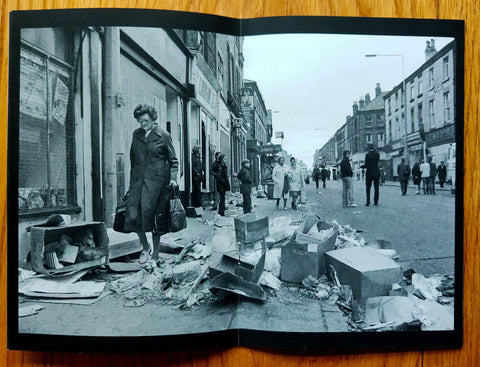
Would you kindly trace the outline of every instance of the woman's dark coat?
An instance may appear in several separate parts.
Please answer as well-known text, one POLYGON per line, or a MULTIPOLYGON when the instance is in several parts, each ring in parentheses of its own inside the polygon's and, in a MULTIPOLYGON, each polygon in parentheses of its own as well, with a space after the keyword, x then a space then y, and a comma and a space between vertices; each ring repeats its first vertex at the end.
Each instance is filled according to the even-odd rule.
POLYGON ((199 155, 197 154, 192 154, 192 190, 195 191, 200 191, 201 187, 201 183, 203 179, 203 170, 202 161, 199 155))
POLYGON ((250 195, 251 193, 251 185, 252 183, 250 171, 246 168, 242 167, 237 176, 238 180, 241 182, 240 187, 240 193, 244 195, 250 195))
POLYGON ((230 184, 228 179, 227 166, 222 163, 219 163, 213 167, 211 172, 214 177, 215 177, 216 181, 216 188, 218 192, 222 191, 223 192, 230 191, 230 184))
MULTIPOLYGON (((127 201, 125 229, 135 232, 140 231, 145 232, 152 231, 154 218, 157 213, 167 214, 170 192, 168 186, 171 180, 177 180, 178 162, 170 134, 156 125, 146 138, 144 130, 140 128, 134 131, 130 153, 131 166, 129 191, 127 201)), ((167 228, 162 226, 159 232, 167 232, 167 228)))
POLYGON ((419 185, 421 181, 421 175, 420 166, 417 164, 416 163, 412 169, 412 173, 413 181, 415 185, 419 185))

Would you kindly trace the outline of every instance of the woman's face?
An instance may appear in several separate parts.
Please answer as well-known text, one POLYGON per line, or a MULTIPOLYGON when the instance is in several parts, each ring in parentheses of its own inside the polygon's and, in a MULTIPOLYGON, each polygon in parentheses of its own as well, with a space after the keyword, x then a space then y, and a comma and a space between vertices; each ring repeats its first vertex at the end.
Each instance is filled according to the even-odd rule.
POLYGON ((226 156, 222 158, 222 162, 225 166, 227 164, 227 160, 226 156))
POLYGON ((137 122, 139 123, 141 127, 144 131, 148 131, 152 129, 154 124, 154 123, 153 119, 152 121, 148 113, 145 113, 137 118, 137 122))
POLYGON ((285 159, 284 158, 280 158, 279 161, 280 166, 283 166, 285 161, 285 159))
POLYGON ((291 159, 291 161, 290 162, 292 167, 295 167, 296 166, 296 162, 295 159, 291 159))

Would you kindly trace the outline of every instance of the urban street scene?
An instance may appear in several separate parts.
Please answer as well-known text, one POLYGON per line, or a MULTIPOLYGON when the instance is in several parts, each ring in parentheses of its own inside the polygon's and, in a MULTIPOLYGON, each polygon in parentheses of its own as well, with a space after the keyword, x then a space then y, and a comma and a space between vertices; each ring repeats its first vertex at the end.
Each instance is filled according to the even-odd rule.
POLYGON ((22 28, 19 71, 18 248, 8 250, 18 253, 18 333, 85 336, 146 336, 194 334, 234 329, 319 333, 454 330, 455 279, 456 219, 456 42, 454 38, 323 34, 284 34, 241 37, 186 29, 128 27, 22 28))

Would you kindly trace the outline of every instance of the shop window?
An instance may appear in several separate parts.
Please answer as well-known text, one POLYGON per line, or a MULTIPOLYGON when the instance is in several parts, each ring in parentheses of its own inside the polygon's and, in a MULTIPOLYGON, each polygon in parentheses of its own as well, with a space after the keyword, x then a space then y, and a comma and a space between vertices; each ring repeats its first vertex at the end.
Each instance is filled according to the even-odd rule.
MULTIPOLYGON (((72 67, 58 58, 26 43, 22 43, 20 59, 20 93, 18 197, 19 213, 26 213, 51 211, 74 206, 76 202, 75 193, 75 159, 72 84, 72 67)), ((63 45, 57 49, 63 52, 63 45)))

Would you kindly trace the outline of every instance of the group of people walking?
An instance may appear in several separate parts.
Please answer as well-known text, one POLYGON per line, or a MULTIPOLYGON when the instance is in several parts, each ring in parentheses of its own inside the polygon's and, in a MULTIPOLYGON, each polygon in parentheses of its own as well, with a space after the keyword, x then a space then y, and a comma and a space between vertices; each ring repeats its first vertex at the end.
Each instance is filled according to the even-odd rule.
POLYGON ((422 184, 424 195, 435 194, 435 181, 437 176, 438 176, 440 187, 443 188, 446 180, 447 172, 447 168, 442 160, 438 168, 430 156, 427 163, 423 158, 421 162, 422 163, 416 162, 410 172, 410 168, 405 157, 402 157, 400 163, 397 168, 398 175, 401 186, 402 195, 406 195, 407 191, 407 188, 411 173, 415 187, 416 185, 416 194, 420 195, 420 185, 422 184))
POLYGON ((281 156, 278 160, 278 165, 275 166, 272 173, 272 179, 274 184, 273 193, 273 198, 276 199, 276 210, 280 209, 280 202, 283 198, 283 210, 287 210, 287 204, 288 198, 291 198, 291 206, 294 210, 298 210, 298 204, 301 197, 301 193, 304 188, 304 177, 301 168, 298 168, 294 157, 290 157, 290 165, 288 168, 285 164, 285 158, 281 156))

